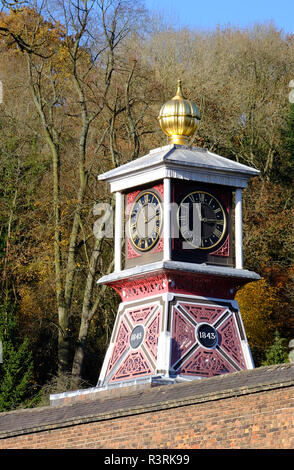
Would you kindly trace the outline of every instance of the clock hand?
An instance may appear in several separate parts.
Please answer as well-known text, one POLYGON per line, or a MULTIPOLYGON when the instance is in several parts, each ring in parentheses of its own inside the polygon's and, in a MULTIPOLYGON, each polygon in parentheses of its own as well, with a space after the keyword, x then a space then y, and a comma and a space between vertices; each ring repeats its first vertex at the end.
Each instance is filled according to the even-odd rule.
POLYGON ((215 219, 201 218, 201 222, 219 222, 217 221, 219 220, 215 219))
POLYGON ((153 219, 156 215, 155 213, 154 215, 148 218, 145 218, 145 223, 147 223, 153 219))

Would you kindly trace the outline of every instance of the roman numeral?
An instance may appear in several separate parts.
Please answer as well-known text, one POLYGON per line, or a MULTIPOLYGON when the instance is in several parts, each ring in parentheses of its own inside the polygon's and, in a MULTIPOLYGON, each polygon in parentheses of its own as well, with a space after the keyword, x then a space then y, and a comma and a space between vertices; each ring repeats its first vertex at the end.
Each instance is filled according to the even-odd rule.
POLYGON ((216 228, 215 228, 213 232, 216 237, 219 238, 220 238, 220 237, 222 234, 222 232, 216 228))

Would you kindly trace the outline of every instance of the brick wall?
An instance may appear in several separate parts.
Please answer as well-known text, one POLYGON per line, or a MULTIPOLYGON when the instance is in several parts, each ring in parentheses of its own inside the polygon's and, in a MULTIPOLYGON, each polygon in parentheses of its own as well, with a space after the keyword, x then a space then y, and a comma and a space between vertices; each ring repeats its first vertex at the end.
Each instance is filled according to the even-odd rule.
POLYGON ((192 384, 177 384, 138 392, 113 399, 93 400, 31 410, 16 411, 0 415, 0 449, 35 448, 56 449, 60 448, 141 449, 189 449, 270 448, 294 449, 294 364, 283 367, 261 368, 243 372, 202 380, 192 384))

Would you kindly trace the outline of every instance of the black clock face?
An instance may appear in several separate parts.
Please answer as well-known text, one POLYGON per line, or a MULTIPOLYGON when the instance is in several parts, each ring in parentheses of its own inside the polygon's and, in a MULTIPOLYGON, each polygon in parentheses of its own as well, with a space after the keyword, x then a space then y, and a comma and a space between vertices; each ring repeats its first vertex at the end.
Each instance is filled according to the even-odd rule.
POLYGON ((184 239, 191 247, 203 250, 208 250, 213 248, 221 242, 224 237, 226 230, 226 216, 225 211, 221 203, 210 193, 203 191, 193 191, 184 197, 180 204, 178 212, 178 222, 181 234, 184 239))
POLYGON ((153 191, 142 191, 137 197, 130 212, 129 225, 130 240, 137 250, 142 251, 147 251, 154 247, 158 241, 161 232, 162 222, 162 211, 160 199, 153 191))

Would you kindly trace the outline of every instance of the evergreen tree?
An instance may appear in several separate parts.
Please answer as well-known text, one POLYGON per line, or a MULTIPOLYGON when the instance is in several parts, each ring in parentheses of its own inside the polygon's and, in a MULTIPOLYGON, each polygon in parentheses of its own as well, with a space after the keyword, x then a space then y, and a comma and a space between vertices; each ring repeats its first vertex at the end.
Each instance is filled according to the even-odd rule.
POLYGON ((18 336, 18 329, 16 320, 12 307, 6 304, 0 306, 0 339, 2 343, 2 363, 0 363, 0 412, 14 409, 24 402, 31 395, 33 379, 33 366, 32 355, 29 349, 28 339, 21 341, 18 336))
POLYGON ((288 362, 288 351, 285 345, 284 344, 285 339, 281 337, 278 331, 276 331, 274 337, 274 341, 272 345, 267 349, 265 354, 266 358, 262 363, 263 366, 278 364, 288 362))

